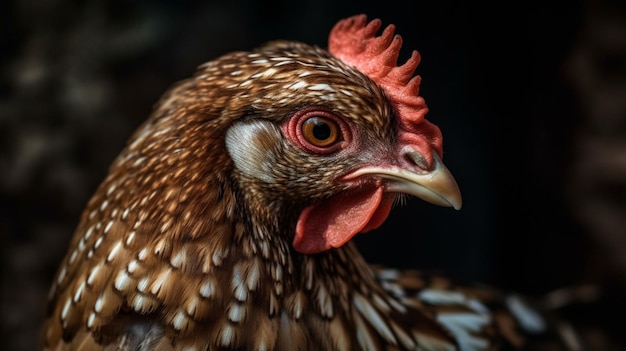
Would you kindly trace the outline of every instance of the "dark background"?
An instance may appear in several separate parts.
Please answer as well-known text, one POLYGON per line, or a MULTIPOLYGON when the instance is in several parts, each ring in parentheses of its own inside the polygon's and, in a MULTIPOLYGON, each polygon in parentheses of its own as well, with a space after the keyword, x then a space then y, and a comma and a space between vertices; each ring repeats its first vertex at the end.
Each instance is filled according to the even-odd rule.
MULTIPOLYGON (((0 350, 34 350, 48 287, 85 203, 132 131, 149 115, 152 105, 169 85, 190 75, 197 65, 230 51, 250 49, 270 39, 294 39, 325 47, 330 28, 339 19, 361 12, 395 25, 404 39, 404 59, 414 47, 423 55, 418 71, 423 79, 421 92, 430 107, 428 118, 441 127, 444 135, 444 162, 455 175, 465 199, 461 212, 412 200, 394 210, 387 223, 377 231, 356 238, 369 261, 400 267, 438 270, 464 280, 478 281, 537 297, 559 288, 591 283, 604 288, 600 301, 591 308, 580 307, 565 311, 574 318, 615 332, 625 325, 623 294, 626 279, 626 4, 617 1, 487 2, 433 1, 255 1, 251 0, 166 2, 123 1, 17 0, 3 2, 0 12, 0 238, 1 251, 0 350)), ((600 351, 613 349, 598 335, 600 351)))

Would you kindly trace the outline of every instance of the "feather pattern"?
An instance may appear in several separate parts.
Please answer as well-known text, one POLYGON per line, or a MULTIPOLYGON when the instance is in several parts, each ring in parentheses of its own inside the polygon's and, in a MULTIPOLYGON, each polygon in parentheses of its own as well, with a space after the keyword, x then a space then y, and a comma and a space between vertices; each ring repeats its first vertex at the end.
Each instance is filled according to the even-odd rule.
MULTIPOLYGON (((367 195, 370 188, 385 187, 385 177, 346 182, 346 170, 402 155, 389 169, 396 170, 409 162, 418 174, 439 171, 438 158, 429 153, 440 151, 440 140, 437 128, 423 120, 424 106, 419 106, 420 119, 398 116, 398 102, 375 79, 320 48, 297 42, 275 41, 250 52, 232 52, 201 66, 193 77, 177 84, 161 98, 150 117, 134 134, 87 205, 50 290, 47 317, 43 327, 41 350, 422 350, 478 351, 531 348, 531 338, 551 328, 551 320, 525 304, 520 297, 509 297, 491 289, 456 285, 445 278, 412 271, 400 271, 367 265, 352 242, 314 254, 302 254, 292 244, 302 212, 311 205, 352 199, 345 195, 355 188, 367 195), (301 137, 301 132, 289 133, 289 116, 297 116, 305 108, 338 123, 342 138, 334 152, 316 153, 293 143, 289 136, 301 137), (412 150, 408 157, 404 154, 408 141, 430 152, 424 157, 412 150)), ((417 94, 419 79, 409 79, 418 63, 414 58, 400 76, 403 83, 412 85, 405 90, 417 94)), ((398 197, 386 193, 371 204, 393 203, 398 197)), ((386 216, 377 208, 370 215, 378 223, 386 216)))

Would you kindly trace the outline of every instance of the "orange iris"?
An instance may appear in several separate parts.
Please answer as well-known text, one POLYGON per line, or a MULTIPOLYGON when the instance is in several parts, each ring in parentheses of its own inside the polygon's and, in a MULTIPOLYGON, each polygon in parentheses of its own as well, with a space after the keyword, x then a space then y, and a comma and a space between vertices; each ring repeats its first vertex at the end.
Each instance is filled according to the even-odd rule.
POLYGON ((302 135, 306 140, 308 142, 317 147, 327 147, 339 141, 341 133, 339 125, 332 119, 320 116, 313 116, 304 121, 301 126, 302 135))

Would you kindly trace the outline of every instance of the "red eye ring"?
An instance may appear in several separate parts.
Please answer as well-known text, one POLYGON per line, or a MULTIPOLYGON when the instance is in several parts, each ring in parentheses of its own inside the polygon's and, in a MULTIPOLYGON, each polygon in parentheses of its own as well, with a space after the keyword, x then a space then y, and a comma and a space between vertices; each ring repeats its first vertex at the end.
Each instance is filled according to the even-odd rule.
POLYGON ((286 126, 286 133, 298 146, 307 151, 319 154, 325 154, 333 152, 346 146, 351 140, 351 135, 350 130, 346 123, 336 115, 326 110, 315 108, 309 108, 299 111, 291 117, 286 126))

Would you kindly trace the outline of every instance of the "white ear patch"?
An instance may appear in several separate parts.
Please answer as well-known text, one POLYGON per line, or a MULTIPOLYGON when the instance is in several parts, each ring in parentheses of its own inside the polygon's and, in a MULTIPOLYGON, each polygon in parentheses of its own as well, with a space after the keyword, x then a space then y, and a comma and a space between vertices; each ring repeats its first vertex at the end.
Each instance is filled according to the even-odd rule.
POLYGON ((277 127, 270 122, 258 120, 251 120, 237 123, 228 129, 226 136, 226 147, 230 156, 234 163, 235 167, 247 176, 261 180, 268 183, 276 183, 272 170, 276 163, 276 155, 280 155, 281 141, 282 135, 277 127))

